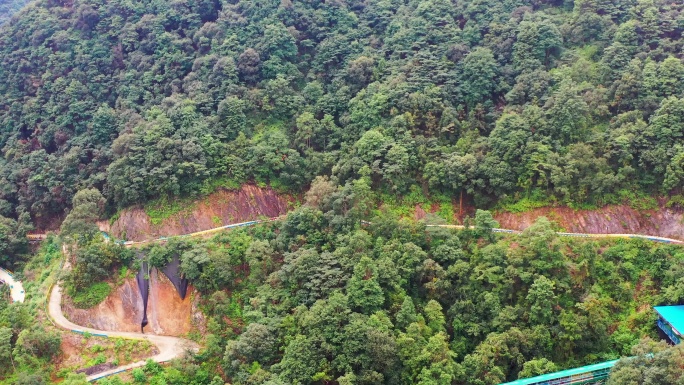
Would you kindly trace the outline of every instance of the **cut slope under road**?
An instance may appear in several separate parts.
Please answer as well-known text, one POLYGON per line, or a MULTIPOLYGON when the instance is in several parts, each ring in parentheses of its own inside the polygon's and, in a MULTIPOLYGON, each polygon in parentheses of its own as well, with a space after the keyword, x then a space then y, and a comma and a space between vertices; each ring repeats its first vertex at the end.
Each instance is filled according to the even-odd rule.
MULTIPOLYGON (((110 337, 118 337, 130 339, 142 339, 147 340, 157 346, 159 353, 151 358, 154 362, 166 362, 182 356, 188 350, 193 351, 197 351, 197 345, 190 341, 176 337, 152 335, 130 332, 104 331, 85 327, 77 325, 66 319, 62 312, 61 306, 62 294, 62 288, 56 283, 49 296, 48 311, 49 315, 57 326, 75 332, 83 332, 110 337)), ((96 374, 87 377, 87 381, 92 381, 117 373, 134 368, 144 366, 146 361, 139 361, 127 365, 121 366, 96 374)))
POLYGON ((25 298, 25 294, 23 286, 21 282, 14 279, 13 275, 5 269, 0 268, 0 280, 6 284, 10 286, 10 293, 11 297, 14 302, 23 302, 25 298))

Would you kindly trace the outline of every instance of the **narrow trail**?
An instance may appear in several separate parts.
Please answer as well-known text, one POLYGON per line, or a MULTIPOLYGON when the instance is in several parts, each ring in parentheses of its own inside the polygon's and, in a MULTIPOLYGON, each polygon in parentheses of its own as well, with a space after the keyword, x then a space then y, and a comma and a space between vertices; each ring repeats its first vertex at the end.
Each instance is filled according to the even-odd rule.
MULTIPOLYGON (((262 220, 251 221, 228 225, 201 231, 187 234, 168 237, 162 237, 154 239, 150 239, 141 241, 131 241, 119 242, 128 247, 155 242, 164 242, 171 238, 180 238, 204 236, 228 229, 251 226, 267 222, 280 220, 286 217, 281 216, 262 220)), ((596 238, 638 238, 663 243, 684 244, 684 241, 674 239, 655 236, 639 234, 624 234, 580 233, 556 232, 557 235, 565 237, 596 238)), ((466 226, 460 225, 426 225, 426 227, 437 227, 464 230, 466 226)), ((493 228, 492 231, 499 233, 519 234, 523 231, 509 229, 493 228)), ((372 222, 362 221, 362 224, 370 224, 372 222)))
MULTIPOLYGON (((146 340, 157 346, 159 353, 151 358, 154 361, 160 363, 169 361, 175 358, 181 357, 186 351, 197 351, 198 347, 194 342, 178 337, 162 336, 131 332, 104 331, 77 325, 68 320, 64 315, 61 308, 62 294, 62 289, 58 282, 56 283, 49 294, 48 311, 49 316, 57 326, 70 331, 78 333, 82 333, 86 332, 96 335, 106 337, 120 337, 128 339, 135 339, 146 340)), ((94 381, 101 378, 145 365, 146 360, 143 360, 104 371, 87 377, 87 381, 94 381)), ((63 269, 68 269, 69 264, 65 263, 63 269)))
POLYGON ((21 282, 14 279, 13 274, 6 270, 0 267, 0 281, 1 281, 10 286, 10 295, 13 302, 23 302, 25 298, 25 294, 23 286, 21 282))

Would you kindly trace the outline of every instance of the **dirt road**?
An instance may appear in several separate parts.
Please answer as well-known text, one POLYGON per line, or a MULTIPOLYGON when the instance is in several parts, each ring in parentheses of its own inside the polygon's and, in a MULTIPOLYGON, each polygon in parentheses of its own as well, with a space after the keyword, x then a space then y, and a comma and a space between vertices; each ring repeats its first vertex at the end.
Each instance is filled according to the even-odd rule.
MULTIPOLYGON (((92 334, 102 335, 110 337, 121 337, 131 339, 144 339, 149 341, 158 347, 160 353, 150 358, 157 362, 165 362, 181 356, 188 350, 193 351, 197 351, 197 345, 191 341, 176 337, 149 335, 140 333, 126 332, 104 331, 83 327, 75 324, 66 319, 63 314, 61 309, 62 289, 57 283, 50 293, 48 308, 49 315, 58 326, 71 331, 80 332, 88 332, 92 334)), ((134 368, 144 366, 145 361, 140 361, 86 377, 89 382, 115 373, 134 368)))

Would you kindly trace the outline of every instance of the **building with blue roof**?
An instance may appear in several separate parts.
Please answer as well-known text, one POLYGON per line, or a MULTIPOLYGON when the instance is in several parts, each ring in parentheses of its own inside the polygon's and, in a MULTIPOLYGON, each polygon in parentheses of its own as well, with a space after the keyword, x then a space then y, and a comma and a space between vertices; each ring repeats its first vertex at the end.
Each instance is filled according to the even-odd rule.
POLYGON ((658 313, 657 325, 673 344, 679 344, 682 338, 682 334, 684 331, 684 305, 677 305, 675 306, 657 306, 653 308, 658 313))

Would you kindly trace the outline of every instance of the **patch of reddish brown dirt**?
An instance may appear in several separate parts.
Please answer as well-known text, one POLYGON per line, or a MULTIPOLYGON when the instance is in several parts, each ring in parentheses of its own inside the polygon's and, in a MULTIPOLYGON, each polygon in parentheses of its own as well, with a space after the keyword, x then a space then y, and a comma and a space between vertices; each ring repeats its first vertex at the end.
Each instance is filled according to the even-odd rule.
POLYGON ((61 215, 45 216, 41 216, 37 214, 33 219, 34 229, 32 233, 40 234, 44 234, 51 231, 59 231, 62 222, 66 216, 66 214, 61 215))
POLYGON ((78 365, 81 360, 80 353, 83 348, 81 342, 82 336, 76 334, 70 333, 65 333, 62 335, 61 348, 62 354, 61 359, 59 362, 59 367, 68 367, 78 365))
POLYGON ((178 293, 173 285, 164 274, 153 268, 150 274, 150 290, 148 304, 148 318, 149 324, 145 327, 145 332, 151 331, 159 335, 168 335, 177 336, 186 334, 192 330, 192 316, 193 310, 192 299, 194 292, 192 285, 189 285, 185 299, 181 299, 178 293))
POLYGON ((420 220, 424 219, 427 214, 425 210, 419 205, 416 205, 415 207, 414 218, 416 220, 420 220))
POLYGON ((644 234, 684 240, 684 216, 682 210, 661 207, 659 210, 638 211, 625 205, 611 205, 594 210, 576 210, 566 207, 557 207, 541 208, 522 213, 513 213, 503 212, 495 213, 494 217, 499 223, 502 228, 522 230, 530 226, 537 218, 544 216, 556 223, 566 231, 570 232, 604 234, 644 234))
MULTIPOLYGON (((117 288, 100 304, 90 309, 77 309, 66 296, 62 307, 66 317, 76 324, 101 330, 110 331, 140 332, 140 324, 142 319, 143 303, 135 278, 128 278, 117 288)), ((181 299, 175 288, 164 274, 152 269, 150 273, 150 285, 147 314, 149 323, 145 328, 145 332, 160 335, 179 336, 187 333, 193 328, 193 297, 194 289, 190 285, 185 299, 181 299)))
POLYGON ((99 354, 103 354, 108 364, 117 359, 119 365, 123 365, 150 357, 158 353, 158 349, 152 344, 147 341, 139 340, 125 340, 119 345, 115 339, 94 337, 86 338, 82 335, 69 332, 62 332, 61 348, 62 354, 53 361, 56 366, 58 372, 61 369, 69 369, 73 371, 82 370, 89 367, 88 360, 92 359, 99 354))
POLYGON ((269 188, 262 188, 252 185, 244 185, 240 189, 232 191, 220 190, 189 205, 191 209, 178 213, 164 220, 158 225, 152 224, 150 218, 142 208, 133 208, 122 211, 119 217, 110 227, 105 224, 101 224, 101 230, 110 232, 116 237, 137 241, 166 236, 178 235, 201 231, 229 224, 258 219, 262 217, 275 217, 285 214, 293 201, 292 197, 281 195, 269 188))

